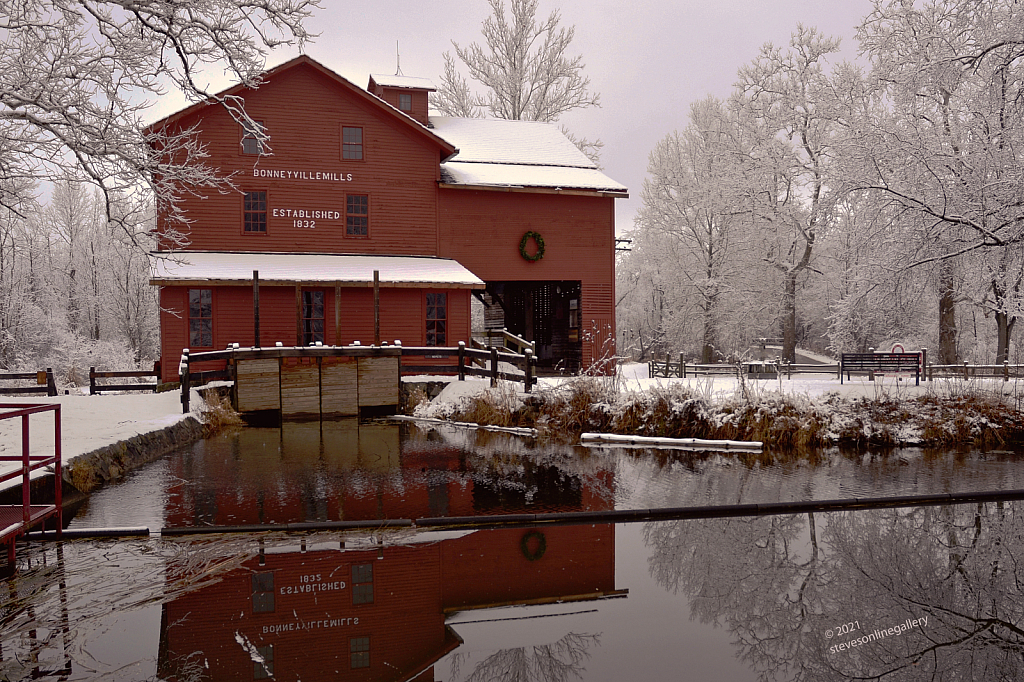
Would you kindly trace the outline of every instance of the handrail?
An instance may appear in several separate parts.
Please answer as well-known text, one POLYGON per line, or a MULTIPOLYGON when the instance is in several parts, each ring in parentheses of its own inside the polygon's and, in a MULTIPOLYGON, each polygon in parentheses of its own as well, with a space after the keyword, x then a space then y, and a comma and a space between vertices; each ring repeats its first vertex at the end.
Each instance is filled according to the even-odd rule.
POLYGON ((501 345, 505 347, 506 343, 513 343, 520 354, 524 354, 527 349, 536 355, 536 347, 535 342, 528 341, 524 338, 511 333, 505 328, 500 329, 489 329, 479 330, 472 332, 472 336, 485 337, 490 345, 494 337, 501 340, 501 345))
MULTIPOLYGON (((59 537, 61 532, 62 488, 61 404, 42 404, 0 403, 0 420, 21 418, 21 454, 13 456, 0 456, 0 461, 21 462, 20 468, 0 476, 0 481, 7 481, 21 476, 22 500, 22 523, 16 528, 12 526, 4 529, 3 533, 5 537, 12 533, 16 535, 26 532, 31 524, 42 520, 55 513, 58 517, 57 532, 59 537), (54 455, 32 455, 30 451, 30 415, 53 411, 54 415, 54 455), (55 484, 54 505, 33 511, 31 500, 31 473, 44 468, 52 465, 55 484)), ((14 547, 13 539, 8 538, 9 545, 8 552, 9 563, 13 563, 14 547)))

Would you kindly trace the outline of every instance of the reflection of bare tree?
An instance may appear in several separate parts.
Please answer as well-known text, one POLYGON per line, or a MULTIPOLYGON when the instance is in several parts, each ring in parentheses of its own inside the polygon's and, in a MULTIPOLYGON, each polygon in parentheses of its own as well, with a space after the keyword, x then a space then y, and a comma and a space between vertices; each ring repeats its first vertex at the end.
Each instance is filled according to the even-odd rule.
POLYGON ((673 592, 683 592, 691 597, 691 613, 705 623, 724 623, 737 639, 742 655, 766 679, 791 676, 803 661, 801 633, 818 609, 822 584, 814 514, 752 518, 720 519, 648 524, 644 530, 645 541, 652 550, 649 565, 651 574, 660 585, 673 592), (804 541, 809 529, 810 541, 804 541))
POLYGON ((590 658, 589 647, 600 644, 598 635, 570 633, 555 642, 549 644, 498 650, 477 664, 465 678, 461 677, 460 669, 464 661, 469 661, 466 654, 453 654, 451 661, 453 679, 461 679, 465 682, 565 682, 571 679, 582 679, 583 663, 590 658))
POLYGON ((1011 502, 970 506, 925 508, 908 512, 892 511, 839 515, 825 533, 832 550, 847 609, 855 598, 860 612, 883 626, 911 619, 928 618, 927 625, 841 657, 831 656, 828 661, 841 678, 868 673, 902 679, 952 680, 959 679, 1014 680, 1024 678, 1024 568, 1019 564, 1024 520, 1014 514, 1011 502))
POLYGON ((966 506, 848 512, 823 515, 824 529, 815 529, 815 517, 781 517, 649 524, 645 531, 651 573, 664 588, 690 595, 693 617, 725 625, 734 636, 740 657, 750 662, 763 679, 828 680, 876 679, 897 680, 1024 680, 1024 566, 1018 560, 1024 550, 1024 521, 1009 502, 966 506), (916 623, 898 634, 882 632, 909 622, 916 623), (837 646, 868 638, 842 650, 837 646), (856 625, 849 633, 842 631, 848 622, 856 625))

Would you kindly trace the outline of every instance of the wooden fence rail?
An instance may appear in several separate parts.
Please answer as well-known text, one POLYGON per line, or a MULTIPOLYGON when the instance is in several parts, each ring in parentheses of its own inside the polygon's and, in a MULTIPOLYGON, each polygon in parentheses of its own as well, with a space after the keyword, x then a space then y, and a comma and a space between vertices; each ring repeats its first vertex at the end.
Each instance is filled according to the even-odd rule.
POLYGON ((467 375, 490 377, 492 386, 500 379, 524 383, 525 392, 529 392, 536 383, 536 360, 529 348, 523 355, 493 348, 485 350, 469 348, 461 341, 458 347, 404 347, 397 343, 392 346, 329 346, 242 348, 235 345, 224 350, 192 353, 187 349, 183 350, 179 365, 183 414, 190 410, 189 388, 214 378, 237 381, 235 368, 240 361, 273 359, 366 358, 384 356, 397 357, 399 376, 424 373, 457 375, 460 381, 467 375), (227 369, 197 371, 193 365, 225 360, 227 369), (414 364, 404 358, 422 358, 422 364, 414 364))
POLYGON ((0 386, 0 394, 21 395, 44 394, 51 397, 58 395, 52 368, 35 372, 9 373, 0 373, 0 381, 9 380, 35 380, 37 385, 28 387, 0 386))
POLYGON ((962 364, 950 365, 926 365, 925 374, 927 381, 936 378, 1001 378, 1005 381, 1024 378, 1024 365, 1018 364, 1013 365, 1006 362, 1000 365, 972 365, 966 362, 962 364))
POLYGON ((153 371, 142 370, 136 371, 97 371, 95 367, 90 367, 90 395, 95 395, 107 391, 148 391, 155 392, 158 385, 157 381, 146 383, 132 383, 110 384, 98 383, 96 379, 125 378, 143 378, 152 377, 156 379, 158 375, 153 371))

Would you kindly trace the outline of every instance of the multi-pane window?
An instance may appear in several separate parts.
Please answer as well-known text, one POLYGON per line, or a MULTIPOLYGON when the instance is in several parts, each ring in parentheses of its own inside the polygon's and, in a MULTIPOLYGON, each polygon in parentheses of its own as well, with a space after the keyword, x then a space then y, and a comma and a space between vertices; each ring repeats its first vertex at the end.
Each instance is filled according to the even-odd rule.
POLYGON ((411 111, 412 107, 412 98, 411 94, 399 94, 399 109, 406 112, 411 111))
POLYGON ((274 576, 273 572, 262 572, 252 574, 251 578, 253 613, 272 612, 275 610, 274 591, 274 576))
POLYGON ((346 234, 350 236, 368 236, 368 195, 347 195, 346 210, 346 234))
POLYGON ((302 291, 302 318, 303 332, 302 345, 306 346, 318 342, 324 342, 324 291, 302 291))
POLYGON ((245 233, 266 233, 267 229, 267 191, 253 191, 244 193, 243 222, 243 228, 245 233))
POLYGON ((363 159, 363 132, 362 128, 354 127, 343 127, 342 132, 342 159, 351 160, 359 160, 363 159))
POLYGON ((369 637, 350 638, 351 668, 366 668, 370 667, 370 644, 369 637))
POLYGON ((352 565, 353 604, 368 604, 373 603, 374 599, 373 584, 373 564, 352 565))
POLYGON ((427 293, 426 298, 426 346, 446 346, 447 301, 445 293, 427 293))
POLYGON ((253 678, 258 680, 261 679, 271 679, 274 675, 274 660, 273 645, 257 646, 257 652, 261 660, 253 660, 254 671, 253 678))
POLYGON ((188 315, 189 325, 189 348, 209 348, 213 347, 212 330, 212 289, 189 289, 188 295, 189 299, 188 315))
POLYGON ((243 121, 243 126, 242 149, 243 154, 249 154, 258 155, 263 153, 263 144, 258 135, 258 131, 262 129, 263 125, 262 121, 243 121))

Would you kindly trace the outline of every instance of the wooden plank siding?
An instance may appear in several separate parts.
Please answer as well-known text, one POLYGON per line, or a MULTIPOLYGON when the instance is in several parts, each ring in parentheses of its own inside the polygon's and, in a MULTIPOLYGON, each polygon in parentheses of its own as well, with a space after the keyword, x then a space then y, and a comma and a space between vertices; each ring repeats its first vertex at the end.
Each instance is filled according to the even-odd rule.
POLYGON ((358 381, 358 395, 359 407, 390 406, 397 406, 399 394, 399 358, 385 357, 381 358, 359 358, 357 363, 358 381))
POLYGON ((321 407, 322 415, 326 417, 353 416, 358 415, 358 407, 357 362, 355 358, 322 358, 320 370, 321 380, 321 407))
POLYGON ((275 410, 281 408, 281 377, 279 361, 275 359, 239 360, 236 366, 236 409, 241 412, 247 412, 265 410, 275 410))
POLYGON ((185 195, 181 204, 192 221, 189 248, 199 250, 292 252, 306 248, 323 253, 386 253, 392 255, 428 255, 436 253, 437 182, 440 175, 438 147, 376 103, 345 93, 345 88, 310 65, 299 65, 287 72, 287 77, 270 77, 259 89, 243 93, 248 114, 267 128, 272 157, 241 153, 242 128, 220 107, 210 107, 175 121, 177 126, 200 125, 209 153, 223 173, 238 173, 236 183, 240 191, 267 191, 268 221, 266 234, 243 233, 243 194, 210 194, 203 198, 185 195), (369 197, 369 237, 352 237, 345 235, 346 194, 363 194, 369 197), (328 210, 340 213, 337 219, 318 219, 314 228, 295 227, 293 218, 272 215, 275 209, 328 210), (363 160, 341 159, 342 126, 360 127, 363 131, 363 160), (253 176, 270 170, 307 172, 307 179, 253 176), (308 180, 308 174, 320 172, 345 179, 308 180))
MULTIPOLYGON (((213 345, 209 348, 193 348, 189 346, 187 299, 189 286, 166 286, 161 288, 162 356, 167 359, 162 365, 162 382, 177 382, 177 361, 183 347, 193 351, 223 349, 233 342, 247 348, 254 343, 253 296, 251 286, 228 286, 212 287, 213 311, 213 345)), ((397 340, 408 346, 421 346, 426 344, 426 293, 444 289, 382 288, 381 293, 381 341, 391 344, 397 340)), ((341 332, 336 334, 334 286, 319 287, 325 294, 325 344, 349 345, 357 341, 362 345, 372 345, 374 337, 372 288, 341 287, 341 332)), ((268 348, 279 342, 286 346, 298 345, 295 294, 295 286, 260 285, 261 344, 268 348)), ((448 290, 448 345, 469 339, 471 322, 471 293, 466 289, 448 290)), ((198 363, 194 369, 223 369, 222 363, 198 363)))
POLYGON ((320 370, 318 358, 281 358, 281 410, 283 418, 320 418, 320 370))
MULTIPOLYGON (((437 255, 457 260, 485 281, 554 281, 577 280, 581 282, 580 338, 585 339, 592 328, 606 332, 611 341, 609 353, 614 355, 615 324, 614 315, 614 198, 457 189, 441 189, 439 196, 440 213, 439 226, 441 249, 437 255), (531 263, 519 255, 519 242, 527 230, 540 233, 545 243, 545 256, 540 260, 531 263)), ((585 366, 601 356, 601 352, 588 341, 584 341, 583 358, 585 366)))

